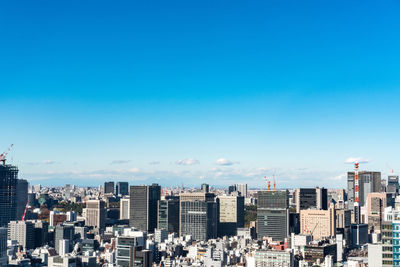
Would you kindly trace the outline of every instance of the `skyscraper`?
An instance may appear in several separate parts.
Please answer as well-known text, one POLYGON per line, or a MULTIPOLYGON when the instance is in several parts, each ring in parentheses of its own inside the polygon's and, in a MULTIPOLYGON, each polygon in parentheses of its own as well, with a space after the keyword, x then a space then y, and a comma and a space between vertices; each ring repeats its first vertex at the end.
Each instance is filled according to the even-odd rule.
POLYGON ((219 213, 218 232, 218 236, 231 236, 236 235, 237 228, 241 228, 244 227, 244 196, 218 196, 219 204, 219 213))
POLYGON ((129 220, 130 216, 129 217, 130 206, 130 202, 129 198, 121 198, 120 201, 120 219, 123 220, 129 220))
POLYGON ((54 242, 56 251, 59 252, 60 246, 59 248, 60 242, 60 240, 68 240, 72 241, 68 244, 71 246, 70 249, 72 248, 72 243, 74 235, 74 227, 71 225, 58 225, 55 227, 55 231, 54 242))
POLYGON ((27 180, 22 179, 18 179, 17 182, 17 188, 16 192, 17 202, 17 219, 21 219, 24 213, 28 200, 28 184, 27 180))
POLYGON ((399 192, 399 176, 397 175, 389 175, 388 177, 387 192, 391 193, 395 193, 398 194, 399 192))
POLYGON ((101 200, 88 200, 86 203, 85 224, 88 226, 93 226, 101 229, 105 227, 106 211, 105 206, 105 202, 101 200))
POLYGON ((257 224, 258 238, 266 237, 270 237, 276 240, 284 240, 289 234, 289 194, 287 190, 280 191, 258 191, 257 214, 257 224))
POLYGON ((157 204, 160 199, 161 195, 161 187, 157 184, 153 184, 150 186, 130 186, 130 221, 129 223, 131 227, 134 227, 142 231, 153 232, 157 225, 157 204))
POLYGON ((237 184, 237 191, 240 192, 241 196, 244 196, 246 198, 248 197, 248 193, 247 184, 237 184))
POLYGON ((8 261, 7 252, 7 243, 8 233, 8 229, 4 227, 0 227, 0 266, 7 266, 8 261))
POLYGON ((296 189, 295 195, 296 203, 296 212, 300 214, 300 210, 310 209, 318 209, 327 210, 328 208, 328 196, 327 189, 323 188, 317 188, 300 188, 296 189))
POLYGON ((116 185, 116 195, 119 195, 124 196, 129 194, 129 186, 128 182, 118 182, 116 185))
POLYGON ((387 197, 386 193, 370 193, 368 196, 367 203, 368 215, 367 213, 368 219, 368 228, 369 232, 374 232, 381 233, 382 224, 384 217, 384 211, 387 206, 387 197))
POLYGON ((202 191, 206 193, 210 192, 209 191, 209 185, 205 183, 204 182, 201 186, 202 191))
POLYGON ((319 240, 325 238, 335 236, 336 232, 336 216, 335 209, 332 204, 331 207, 327 210, 309 209, 300 211, 301 234, 308 234, 312 235, 315 240, 319 240))
POLYGON ((114 194, 114 182, 110 181, 111 182, 105 182, 104 185, 104 194, 114 194))
POLYGON ((33 249, 34 247, 34 225, 32 222, 26 221, 10 221, 8 225, 8 238, 11 240, 17 240, 18 244, 22 246, 23 246, 24 249, 33 249))
POLYGON ((17 211, 17 202, 16 195, 17 181, 18 171, 17 167, 10 165, 0 165, 0 226, 7 226, 9 222, 16 219, 17 211))
MULTIPOLYGON (((381 172, 363 171, 359 171, 359 202, 360 206, 364 206, 367 199, 368 194, 374 192, 381 192, 381 172)), ((348 199, 349 209, 353 209, 355 196, 355 181, 354 176, 355 178, 354 172, 347 172, 347 177, 348 199)))
POLYGON ((180 205, 179 196, 166 196, 165 200, 159 200, 158 203, 158 224, 157 228, 160 229, 164 229, 171 233, 176 232, 174 233, 179 233, 179 213, 180 205))

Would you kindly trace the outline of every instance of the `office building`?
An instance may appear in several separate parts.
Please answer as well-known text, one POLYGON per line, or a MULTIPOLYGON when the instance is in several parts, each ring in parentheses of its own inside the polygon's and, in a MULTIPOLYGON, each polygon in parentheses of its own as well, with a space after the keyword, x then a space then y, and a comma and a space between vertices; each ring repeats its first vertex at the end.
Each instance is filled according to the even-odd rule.
POLYGON ((158 203, 158 209, 157 228, 159 229, 163 229, 167 230, 168 233, 179 233, 179 210, 180 205, 179 196, 167 196, 166 195, 165 200, 159 200, 158 203))
POLYGON ((71 225, 57 225, 55 228, 54 242, 56 251, 59 252, 60 252, 60 240, 70 240, 69 244, 70 246, 70 250, 72 249, 72 245, 74 236, 74 227, 71 225))
POLYGON ((118 182, 116 185, 116 195, 125 196, 129 194, 129 186, 128 182, 118 182))
POLYGON ((114 194, 114 182, 110 181, 111 182, 105 182, 104 185, 104 194, 114 194))
POLYGON ((347 241, 345 242, 350 245, 351 237, 351 210, 341 209, 336 209, 336 229, 337 233, 341 233, 343 235, 343 239, 347 241))
POLYGON ((160 199, 161 195, 161 187, 157 184, 153 184, 150 186, 130 186, 130 219, 129 223, 131 227, 134 227, 142 231, 153 232, 156 227, 157 229, 157 204, 160 199))
POLYGON ((89 200, 86 202, 85 215, 85 224, 88 226, 93 226, 102 229, 106 226, 105 225, 106 215, 105 202, 101 200, 89 200))
POLYGON ((34 223, 34 246, 35 248, 40 247, 47 244, 48 240, 48 231, 49 223, 45 221, 40 220, 36 220, 31 222, 34 223))
POLYGON ((180 195, 180 236, 190 235, 193 239, 198 240, 207 240, 211 238, 216 238, 217 234, 218 216, 218 204, 214 201, 215 195, 211 193, 184 193, 180 195))
POLYGON ((246 199, 248 196, 248 191, 247 184, 237 184, 237 191, 240 192, 241 196, 244 196, 246 199))
POLYGON ((314 240, 319 240, 335 236, 336 234, 336 216, 335 209, 332 204, 328 210, 318 210, 314 209, 302 210, 300 212, 300 224, 301 234, 307 235, 312 235, 314 240))
POLYGON ((17 219, 20 220, 21 220, 25 210, 25 208, 28 203, 28 184, 27 180, 22 179, 18 179, 17 182, 16 192, 17 204, 17 219))
POLYGON ((0 266, 7 266, 8 261, 7 250, 7 243, 8 233, 8 229, 4 227, 0 227, 0 266))
POLYGON ((232 193, 237 191, 237 186, 236 185, 232 185, 228 187, 228 194, 230 195, 232 193))
POLYGON ((351 228, 352 236, 352 244, 350 244, 354 247, 359 247, 363 245, 368 243, 368 224, 352 224, 351 228))
MULTIPOLYGON (((359 171, 359 201, 360 207, 365 205, 367 200, 368 194, 374 192, 381 192, 381 172, 363 171, 359 171)), ((349 209, 353 209, 355 196, 355 190, 354 172, 348 172, 347 175, 348 202, 349 209)))
POLYGON ((337 253, 337 245, 335 244, 325 244, 327 243, 320 245, 308 245, 304 247, 304 259, 308 262, 312 264, 313 264, 319 261, 320 262, 324 262, 326 256, 332 256, 333 260, 336 261, 337 253))
POLYGON ((152 257, 152 251, 143 249, 144 247, 144 243, 143 238, 139 237, 131 236, 118 236, 116 243, 116 265, 120 267, 134 267, 136 266, 151 267, 153 262, 152 257))
POLYGON ((30 249, 34 249, 34 225, 32 222, 26 221, 10 221, 8 225, 8 238, 11 240, 15 240, 19 243, 18 244, 22 246, 24 250, 30 249))
POLYGON ((292 252, 290 251, 268 250, 257 250, 255 254, 255 266, 258 267, 294 267, 294 257, 292 252))
POLYGON ((129 216, 130 208, 130 199, 128 198, 121 198, 120 201, 120 219, 123 220, 129 220, 130 214, 129 216))
POLYGON ((17 201, 16 197, 17 183, 18 171, 17 167, 10 165, 4 165, 6 166, 0 164, 0 227, 5 226, 7 227, 9 222, 17 219, 16 214, 17 216, 17 201))
POLYGON ((155 242, 160 243, 164 242, 164 240, 168 239, 168 231, 164 229, 156 229, 154 234, 155 238, 155 242))
POLYGON ((369 232, 376 232, 380 233, 381 231, 382 222, 384 218, 384 211, 387 206, 387 197, 386 193, 371 193, 368 195, 367 204, 368 228, 369 232))
POLYGON ((318 209, 327 210, 328 208, 328 193, 327 189, 323 188, 317 188, 302 188, 296 189, 295 193, 296 211, 298 213, 300 213, 300 210, 313 209, 318 209))
POLYGON ((368 265, 371 266, 377 267, 381 267, 383 266, 382 249, 382 244, 373 244, 369 243, 368 246, 368 265))
POLYGON ((66 239, 63 239, 59 240, 59 250, 58 252, 60 256, 64 256, 68 253, 70 252, 70 240, 66 239))
POLYGON ((244 227, 244 196, 218 196, 217 198, 219 202, 219 213, 218 232, 218 236, 232 236, 236 235, 237 229, 244 227))
POLYGON ((201 188, 202 192, 207 193, 209 192, 209 185, 205 183, 204 182, 201 186, 201 188))
POLYGON ((399 192, 399 176, 397 175, 389 175, 388 178, 387 183, 387 187, 386 191, 389 193, 393 193, 398 194, 399 192))

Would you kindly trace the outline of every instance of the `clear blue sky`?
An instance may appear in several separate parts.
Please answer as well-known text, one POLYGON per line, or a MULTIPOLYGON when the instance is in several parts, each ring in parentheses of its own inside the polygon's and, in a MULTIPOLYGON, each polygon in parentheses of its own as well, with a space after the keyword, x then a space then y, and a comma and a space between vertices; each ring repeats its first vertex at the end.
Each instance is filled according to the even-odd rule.
POLYGON ((298 185, 345 187, 344 173, 353 167, 343 162, 351 156, 370 160, 363 168, 388 172, 390 167, 399 171, 400 34, 399 1, 273 1, 127 1, 6 1, 0 4, 0 101, 1 113, 0 150, 5 150, 10 143, 16 144, 9 160, 20 167, 20 176, 33 183, 98 185, 105 180, 126 180, 133 184, 157 181, 163 185, 198 184, 205 182, 218 186, 244 181, 253 186, 263 186, 263 175, 277 174, 278 187, 293 187, 298 185))

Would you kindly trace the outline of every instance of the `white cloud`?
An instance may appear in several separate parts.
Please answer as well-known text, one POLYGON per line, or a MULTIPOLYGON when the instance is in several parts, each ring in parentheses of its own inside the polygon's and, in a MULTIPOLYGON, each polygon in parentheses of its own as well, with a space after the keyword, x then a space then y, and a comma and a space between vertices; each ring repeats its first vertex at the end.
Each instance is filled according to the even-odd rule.
POLYGON ((346 174, 341 174, 336 176, 335 176, 331 178, 331 180, 340 181, 338 180, 343 180, 346 176, 346 174))
POLYGON ((190 159, 178 160, 174 163, 176 164, 179 165, 192 165, 199 164, 199 161, 193 158, 188 158, 190 159))
POLYGON ((369 163, 370 161, 371 160, 360 157, 350 157, 346 159, 345 162, 346 163, 356 163, 354 162, 363 163, 369 163))
POLYGON ((216 163, 217 165, 226 166, 230 166, 234 164, 235 163, 225 158, 221 158, 217 160, 216 163))

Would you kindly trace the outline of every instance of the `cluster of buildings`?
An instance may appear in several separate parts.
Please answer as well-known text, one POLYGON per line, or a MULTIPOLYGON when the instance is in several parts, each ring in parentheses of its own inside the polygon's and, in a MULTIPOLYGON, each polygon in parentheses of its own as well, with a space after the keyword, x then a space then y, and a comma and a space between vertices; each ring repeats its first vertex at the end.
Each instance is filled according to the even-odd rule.
POLYGON ((361 171, 347 172, 347 189, 301 188, 286 190, 249 190, 246 184, 231 185, 227 188, 212 189, 207 183, 198 188, 162 188, 159 184, 145 185, 130 185, 126 182, 107 182, 101 187, 78 187, 71 185, 56 187, 29 186, 26 180, 18 179, 18 169, 11 165, 0 165, 0 266, 44 266, 55 267, 102 266, 106 267, 161 266, 302 266, 400 266, 400 212, 399 177, 391 174, 386 181, 379 172, 361 171))

